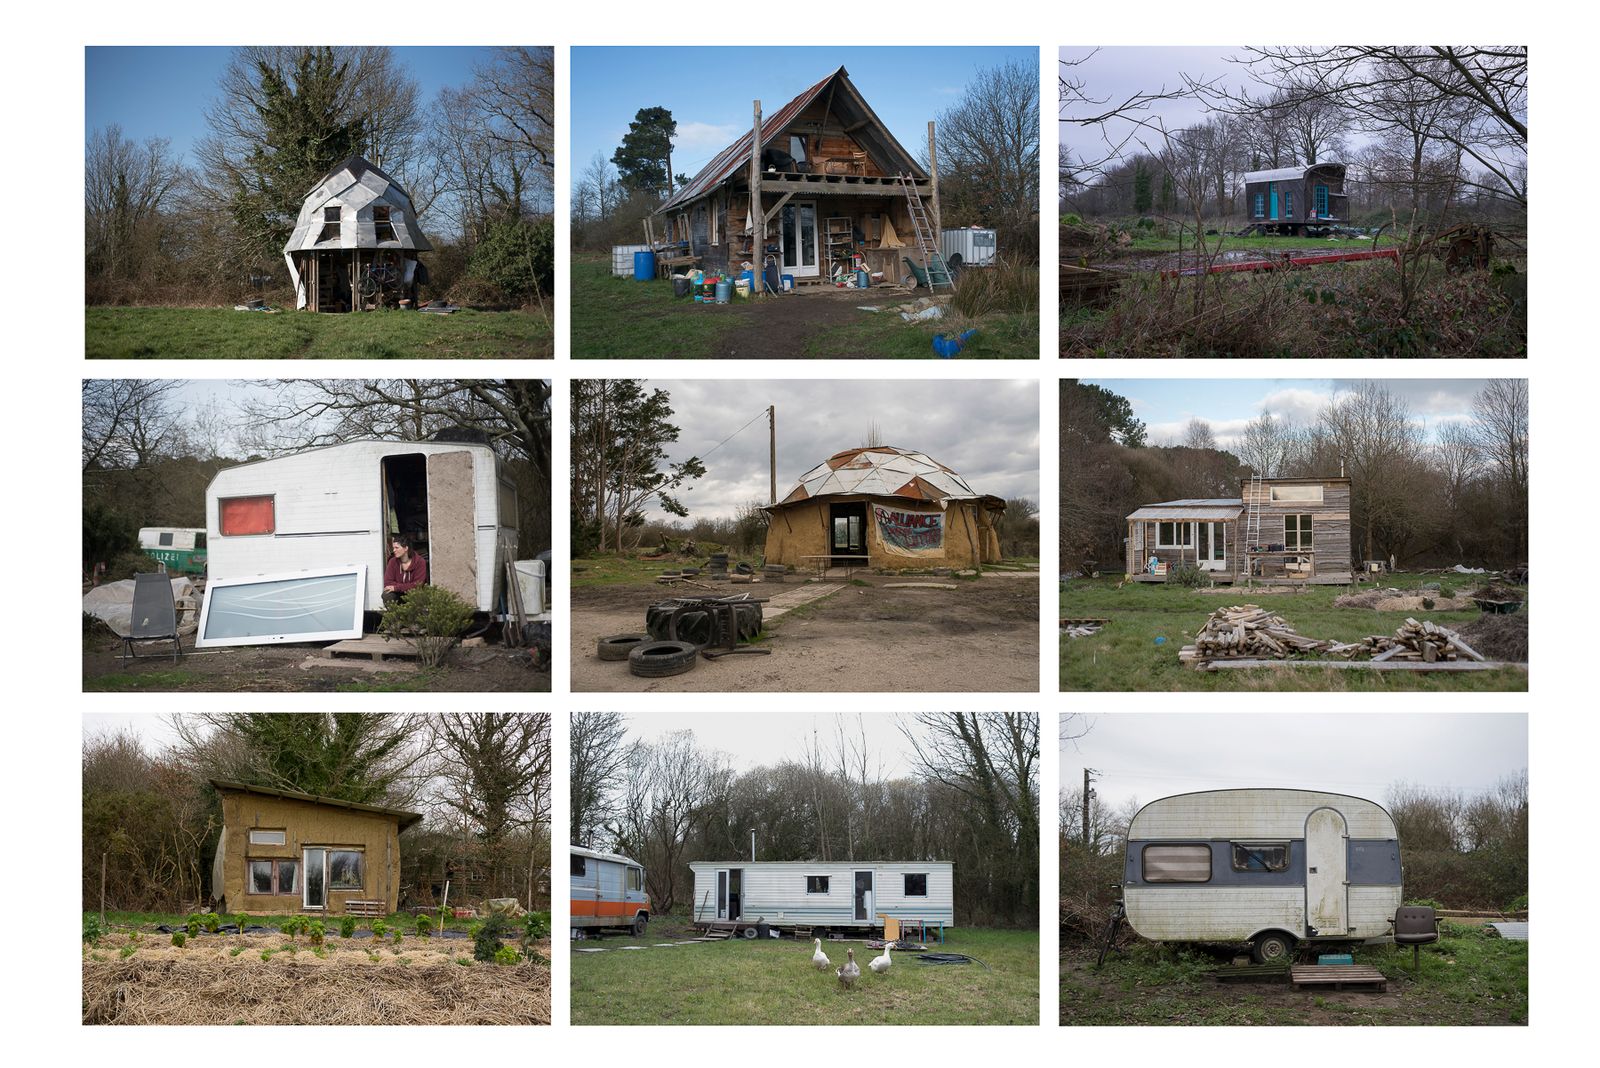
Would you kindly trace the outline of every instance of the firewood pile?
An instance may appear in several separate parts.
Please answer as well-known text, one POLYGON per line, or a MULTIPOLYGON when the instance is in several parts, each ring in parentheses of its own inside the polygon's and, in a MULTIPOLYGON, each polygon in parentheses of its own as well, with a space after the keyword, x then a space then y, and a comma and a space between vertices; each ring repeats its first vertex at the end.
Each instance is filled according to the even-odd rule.
POLYGON ((1435 662, 1463 659, 1485 661, 1457 632, 1433 623, 1410 618, 1391 635, 1376 635, 1348 643, 1303 636, 1281 617, 1255 605, 1224 607, 1212 612, 1192 643, 1181 648, 1179 661, 1197 667, 1214 660, 1241 659, 1290 659, 1311 653, 1327 658, 1435 662))

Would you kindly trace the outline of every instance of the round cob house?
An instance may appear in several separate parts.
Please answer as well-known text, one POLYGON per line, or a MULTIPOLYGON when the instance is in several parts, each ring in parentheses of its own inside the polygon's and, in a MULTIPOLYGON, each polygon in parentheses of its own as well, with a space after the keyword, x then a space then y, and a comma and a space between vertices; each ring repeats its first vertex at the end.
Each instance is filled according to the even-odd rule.
POLYGON ((426 280, 426 269, 418 260, 419 253, 433 250, 418 222, 410 196, 392 177, 360 156, 352 156, 329 172, 306 197, 284 254, 297 293, 297 308, 328 312, 352 311, 390 306, 416 306, 418 285, 426 280))
POLYGON ((1005 505, 1000 498, 975 492, 961 475, 922 453, 888 446, 872 446, 840 451, 802 476, 793 490, 778 503, 769 507, 765 562, 803 568, 825 563, 892 569, 940 567, 969 568, 1001 560, 997 523, 1005 505))

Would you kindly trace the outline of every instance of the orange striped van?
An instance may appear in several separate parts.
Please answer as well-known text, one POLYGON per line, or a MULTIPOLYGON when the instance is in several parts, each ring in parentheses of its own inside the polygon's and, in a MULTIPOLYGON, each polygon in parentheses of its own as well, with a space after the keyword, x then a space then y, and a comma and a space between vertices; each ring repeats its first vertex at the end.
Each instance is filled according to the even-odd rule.
POLYGON ((571 846, 570 911, 572 938, 585 939, 589 931, 608 928, 629 929, 635 937, 644 935, 652 907, 645 889, 645 871, 640 864, 624 856, 571 846))

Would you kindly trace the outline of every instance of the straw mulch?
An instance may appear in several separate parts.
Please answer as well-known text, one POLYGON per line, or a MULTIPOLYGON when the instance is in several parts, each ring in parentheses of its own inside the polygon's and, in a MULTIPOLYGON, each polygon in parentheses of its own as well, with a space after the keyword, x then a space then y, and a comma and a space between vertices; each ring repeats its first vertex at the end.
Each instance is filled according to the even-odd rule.
POLYGON ((550 1023, 550 974, 548 964, 528 961, 510 966, 476 963, 466 968, 438 954, 427 954, 428 963, 370 963, 365 953, 341 953, 322 961, 303 949, 292 959, 283 954, 263 963, 255 953, 233 957, 197 946, 181 951, 151 947, 127 959, 83 957, 82 1021, 86 1024, 542 1025, 550 1023))

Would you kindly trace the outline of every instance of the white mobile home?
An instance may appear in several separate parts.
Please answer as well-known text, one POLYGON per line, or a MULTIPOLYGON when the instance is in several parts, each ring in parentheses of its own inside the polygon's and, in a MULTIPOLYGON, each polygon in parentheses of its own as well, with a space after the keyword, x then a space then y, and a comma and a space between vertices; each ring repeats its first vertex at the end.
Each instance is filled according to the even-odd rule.
POLYGON ((947 861, 890 862, 886 861, 777 862, 699 861, 689 864, 694 876, 693 920, 698 923, 765 920, 770 925, 834 929, 882 928, 883 917, 953 926, 953 864, 947 861))
POLYGON ((570 919, 573 938, 584 938, 588 930, 607 928, 629 928, 635 936, 643 936, 651 912, 651 905, 645 889, 643 867, 628 857, 571 846, 570 903, 570 919))
POLYGON ((1296 789, 1232 789, 1182 794, 1158 800, 1142 807, 1129 824, 1123 882, 1123 899, 1130 927, 1152 941, 1249 942, 1258 962, 1290 958, 1298 942, 1325 944, 1389 940, 1394 916, 1402 901, 1399 843, 1393 818, 1377 803, 1348 795, 1296 789))
POLYGON ((208 486, 206 500, 209 582, 198 644, 317 640, 321 636, 345 635, 352 624, 360 634, 361 611, 382 611, 382 577, 391 537, 404 534, 428 563, 428 583, 451 590, 483 613, 503 611, 504 562, 515 558, 519 512, 515 486, 492 449, 484 444, 359 440, 240 465, 219 472, 208 486))

